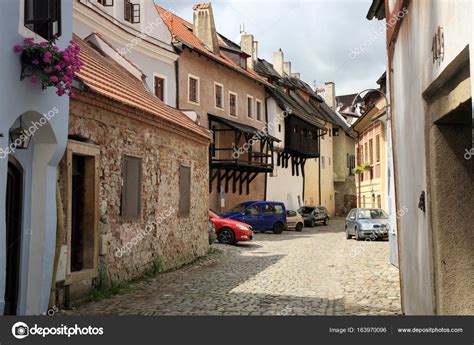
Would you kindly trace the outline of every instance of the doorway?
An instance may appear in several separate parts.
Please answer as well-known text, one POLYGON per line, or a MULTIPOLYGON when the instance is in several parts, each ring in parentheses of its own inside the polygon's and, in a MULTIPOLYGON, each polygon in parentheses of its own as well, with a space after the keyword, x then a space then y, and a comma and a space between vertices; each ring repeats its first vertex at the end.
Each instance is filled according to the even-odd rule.
POLYGON ((5 304, 4 315, 16 315, 18 304, 20 272, 21 242, 21 231, 22 197, 23 191, 22 187, 23 173, 21 165, 11 157, 8 163, 6 198, 6 270, 5 293, 5 304))

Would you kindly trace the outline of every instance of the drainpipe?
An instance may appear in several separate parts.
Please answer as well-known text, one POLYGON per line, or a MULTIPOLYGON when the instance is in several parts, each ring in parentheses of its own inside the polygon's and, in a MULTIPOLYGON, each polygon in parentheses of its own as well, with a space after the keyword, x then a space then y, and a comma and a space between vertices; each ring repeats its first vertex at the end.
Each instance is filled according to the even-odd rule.
MULTIPOLYGON (((357 174, 358 184, 359 186, 357 196, 357 206, 360 207, 361 205, 361 192, 360 194, 361 188, 360 174, 361 173, 357 174)), ((359 143, 360 134, 361 133, 354 128, 352 128, 353 131, 357 133, 357 140, 359 143)), ((357 193, 357 189, 356 187, 356 191, 357 193)))
POLYGON ((319 148, 320 152, 320 156, 318 159, 318 180, 319 186, 318 190, 319 194, 319 200, 318 204, 321 205, 322 194, 321 191, 321 138, 319 135, 318 140, 319 148))
POLYGON ((56 200, 57 218, 56 239, 55 254, 54 258, 53 275, 51 285, 49 305, 49 308, 53 308, 56 304, 56 279, 57 273, 60 254, 61 250, 64 226, 63 217, 63 205, 59 187, 59 182, 57 182, 56 187, 56 200))
POLYGON ((175 68, 176 86, 176 98, 175 96, 176 102, 176 109, 178 109, 180 108, 179 103, 179 67, 178 60, 176 60, 175 63, 175 68))

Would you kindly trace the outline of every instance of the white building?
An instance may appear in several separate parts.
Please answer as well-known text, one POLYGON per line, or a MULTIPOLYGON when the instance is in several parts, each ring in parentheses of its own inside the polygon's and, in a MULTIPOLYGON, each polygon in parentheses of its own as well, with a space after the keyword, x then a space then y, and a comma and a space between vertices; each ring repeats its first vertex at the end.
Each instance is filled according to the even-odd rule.
POLYGON ((474 69, 473 28, 474 10, 472 1, 455 0, 439 1, 374 0, 367 17, 382 19, 387 15, 388 73, 390 100, 398 232, 398 238, 402 309, 405 314, 461 314, 472 315, 474 311, 474 227, 472 221, 472 208, 474 197, 474 161, 472 154, 473 122, 472 91, 474 86, 471 74, 474 69))
POLYGON ((0 18, 3 48, 0 52, 0 67, 1 83, 0 102, 2 109, 0 116, 0 295, 0 312, 7 314, 39 314, 47 311, 51 287, 55 247, 56 225, 56 193, 57 165, 65 150, 67 139, 69 104, 68 96, 58 96, 52 88, 42 90, 41 85, 31 83, 28 78, 20 80, 22 66, 20 55, 13 50, 14 45, 22 44, 25 37, 35 38, 38 42, 59 33, 58 45, 60 49, 66 48, 72 37, 72 2, 56 0, 32 1, 0 1, 0 18), (11 144, 10 132, 19 126, 34 133, 27 149, 14 148, 11 144), (46 3, 53 4, 51 14, 40 13, 39 9, 44 9, 46 3), (35 24, 28 24, 27 19, 32 21, 42 19, 35 24), (60 13, 54 10, 60 7, 60 13), (26 19, 25 12, 30 14, 26 19))
POLYGON ((119 64, 128 69, 132 73, 136 73, 136 65, 143 72, 136 76, 141 79, 145 75, 144 81, 149 90, 156 95, 167 104, 173 107, 177 107, 177 61, 179 57, 172 46, 172 35, 158 13, 153 0, 126 0, 122 1, 104 0, 79 0, 74 2, 73 17, 73 32, 81 38, 94 41, 92 43, 116 60, 119 64))

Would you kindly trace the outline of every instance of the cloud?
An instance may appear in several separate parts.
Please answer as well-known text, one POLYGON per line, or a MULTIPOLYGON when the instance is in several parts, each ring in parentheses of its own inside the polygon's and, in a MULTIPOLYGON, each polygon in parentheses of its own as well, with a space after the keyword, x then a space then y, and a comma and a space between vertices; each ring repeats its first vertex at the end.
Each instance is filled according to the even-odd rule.
MULTIPOLYGON (((217 30, 225 36, 239 43, 240 27, 244 23, 246 32, 254 35, 259 44, 259 57, 272 61, 273 52, 281 48, 285 54, 285 60, 292 62, 292 71, 302 73, 302 78, 311 85, 323 86, 325 81, 335 81, 337 95, 356 93, 366 88, 377 87, 375 82, 384 71, 386 63, 385 34, 382 34, 365 47, 365 51, 354 58, 350 56, 351 50, 367 42, 384 25, 384 21, 368 21, 365 16, 371 4, 371 0, 220 0, 212 1, 217 30)), ((199 1, 181 0, 165 0, 157 2, 163 7, 173 9, 176 14, 192 22, 192 6, 199 1)))

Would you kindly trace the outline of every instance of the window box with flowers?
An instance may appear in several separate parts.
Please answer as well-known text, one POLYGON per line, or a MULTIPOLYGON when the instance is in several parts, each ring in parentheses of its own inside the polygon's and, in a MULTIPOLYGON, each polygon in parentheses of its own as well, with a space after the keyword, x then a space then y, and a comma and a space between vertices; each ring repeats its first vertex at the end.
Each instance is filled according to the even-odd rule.
POLYGON ((30 78, 32 83, 41 83, 43 89, 51 87, 55 87, 59 96, 66 94, 71 96, 72 90, 72 84, 75 74, 79 71, 82 64, 79 57, 80 48, 75 42, 71 41, 69 46, 65 49, 61 51, 56 44, 57 37, 49 41, 35 42, 33 38, 25 38, 22 44, 15 45, 14 49, 17 53, 21 53, 21 60, 22 64, 21 79, 30 78))

